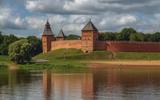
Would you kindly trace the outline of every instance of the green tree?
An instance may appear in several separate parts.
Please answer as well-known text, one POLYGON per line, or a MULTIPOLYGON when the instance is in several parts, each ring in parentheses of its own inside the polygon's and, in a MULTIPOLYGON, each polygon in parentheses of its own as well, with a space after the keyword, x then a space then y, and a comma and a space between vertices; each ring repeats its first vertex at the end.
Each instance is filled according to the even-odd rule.
POLYGON ((0 31, 0 44, 2 44, 3 40, 3 36, 0 31))
POLYGON ((152 41, 155 42, 160 42, 160 32, 158 32, 154 33, 151 37, 152 41))
POLYGON ((8 55, 8 50, 9 44, 10 44, 18 40, 18 38, 16 36, 12 35, 4 35, 0 34, 0 55, 8 55))
POLYGON ((152 41, 152 34, 144 34, 144 41, 152 41))
POLYGON ((78 35, 71 34, 67 36, 64 38, 67 40, 76 40, 80 39, 80 36, 78 35))
POLYGON ((24 39, 17 41, 9 45, 9 56, 12 61, 19 64, 24 64, 22 63, 29 62, 31 59, 31 52, 30 54, 31 49, 31 45, 28 41, 27 39, 24 39))
POLYGON ((141 33, 134 33, 130 35, 130 41, 144 41, 144 35, 141 33))
POLYGON ((122 30, 119 34, 118 33, 116 37, 118 41, 119 40, 123 40, 128 41, 130 40, 130 35, 134 33, 138 33, 137 32, 135 29, 131 28, 126 28, 122 29, 122 30))
POLYGON ((41 39, 40 39, 35 36, 28 36, 27 38, 29 43, 31 44, 31 55, 34 56, 42 52, 42 44, 41 39))
POLYGON ((110 41, 116 40, 116 33, 112 33, 111 31, 111 33, 107 32, 103 33, 100 33, 99 36, 99 40, 105 41, 106 40, 112 40, 110 41))

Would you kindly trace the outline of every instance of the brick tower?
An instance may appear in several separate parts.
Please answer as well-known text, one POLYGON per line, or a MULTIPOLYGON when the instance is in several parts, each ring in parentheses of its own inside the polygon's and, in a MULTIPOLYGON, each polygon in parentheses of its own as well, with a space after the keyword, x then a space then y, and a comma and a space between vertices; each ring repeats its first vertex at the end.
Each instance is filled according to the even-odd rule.
POLYGON ((91 52, 95 50, 97 49, 94 47, 96 47, 96 43, 98 40, 98 31, 96 27, 94 25, 91 20, 90 20, 81 31, 82 31, 82 50, 86 53, 91 52))
POLYGON ((47 21, 45 25, 44 31, 42 35, 42 43, 43 53, 46 53, 50 51, 51 49, 51 43, 54 39, 55 41, 55 38, 50 26, 49 22, 47 21))
POLYGON ((56 40, 64 40, 65 36, 63 30, 61 29, 57 37, 56 36, 56 40))

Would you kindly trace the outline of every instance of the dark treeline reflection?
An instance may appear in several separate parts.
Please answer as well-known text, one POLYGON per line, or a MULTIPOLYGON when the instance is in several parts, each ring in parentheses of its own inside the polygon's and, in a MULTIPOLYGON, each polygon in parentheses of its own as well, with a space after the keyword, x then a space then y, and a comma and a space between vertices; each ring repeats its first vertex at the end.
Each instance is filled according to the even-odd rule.
POLYGON ((160 99, 160 71, 159 69, 143 68, 122 69, 116 68, 108 68, 106 69, 93 69, 92 71, 81 73, 72 73, 67 74, 63 73, 55 73, 52 71, 31 71, 9 70, 0 70, 0 100, 36 100, 34 99, 41 100, 104 100, 108 99, 115 100, 158 100, 159 97, 160 99))

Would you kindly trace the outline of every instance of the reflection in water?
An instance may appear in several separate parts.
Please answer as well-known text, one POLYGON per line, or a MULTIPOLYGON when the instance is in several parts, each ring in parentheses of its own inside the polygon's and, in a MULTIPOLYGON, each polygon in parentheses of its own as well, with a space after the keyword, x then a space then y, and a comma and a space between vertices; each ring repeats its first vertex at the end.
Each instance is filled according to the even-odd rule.
POLYGON ((93 69, 92 71, 83 73, 75 73, 69 74, 59 73, 55 73, 51 71, 38 71, 40 72, 34 71, 30 72, 26 71, 14 70, 3 70, 5 71, 0 70, 0 100, 36 100, 34 99, 41 100, 159 100, 160 96, 160 70, 158 69, 143 68, 143 69, 139 68, 135 69, 124 69, 108 68, 106 69, 93 69))
POLYGON ((93 85, 92 74, 90 73, 80 74, 74 73, 76 74, 64 74, 52 73, 49 71, 44 71, 43 74, 43 86, 45 97, 48 99, 46 100, 51 100, 51 98, 55 100, 93 100, 93 85), (52 92, 52 96, 51 93, 51 91, 52 92), (51 90, 52 88, 52 91, 51 90))
POLYGON ((46 71, 46 69, 43 73, 43 83, 44 95, 46 99, 46 100, 50 100, 51 94, 52 85, 51 78, 51 71, 46 71))

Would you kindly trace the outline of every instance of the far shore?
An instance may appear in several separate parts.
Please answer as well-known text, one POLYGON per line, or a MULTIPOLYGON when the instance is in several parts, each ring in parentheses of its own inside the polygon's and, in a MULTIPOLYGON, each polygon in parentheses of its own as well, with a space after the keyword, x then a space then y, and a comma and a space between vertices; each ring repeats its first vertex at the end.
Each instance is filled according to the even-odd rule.
POLYGON ((160 66, 160 60, 113 60, 111 61, 90 61, 90 64, 96 64, 111 65, 115 65, 130 66, 160 66))

